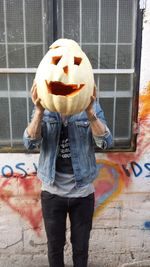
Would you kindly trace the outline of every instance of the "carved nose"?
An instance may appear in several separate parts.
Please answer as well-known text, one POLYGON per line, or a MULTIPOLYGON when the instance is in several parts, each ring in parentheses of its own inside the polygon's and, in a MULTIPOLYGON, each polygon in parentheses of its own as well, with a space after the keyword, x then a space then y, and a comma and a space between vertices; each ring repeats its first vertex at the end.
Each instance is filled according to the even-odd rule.
POLYGON ((67 64, 64 68, 63 66, 64 73, 67 74, 68 74, 68 67, 67 64))

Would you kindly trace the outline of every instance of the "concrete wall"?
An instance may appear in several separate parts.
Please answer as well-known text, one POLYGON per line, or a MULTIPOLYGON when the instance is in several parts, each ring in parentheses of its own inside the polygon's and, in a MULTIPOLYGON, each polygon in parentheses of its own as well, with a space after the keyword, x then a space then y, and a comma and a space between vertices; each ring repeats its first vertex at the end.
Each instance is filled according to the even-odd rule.
MULTIPOLYGON (((97 163, 99 167, 99 175, 95 182, 96 194, 96 206, 92 233, 91 234, 89 257, 89 266, 94 267, 146 266, 150 266, 150 162, 150 122, 149 113, 150 109, 149 105, 150 99, 150 28, 150 1, 147 1, 147 8, 145 12, 143 27, 142 63, 141 70, 140 100, 139 107, 139 120, 137 148, 136 152, 130 153, 115 153, 97 154, 97 163)), ((38 154, 0 154, 0 267, 31 267, 48 266, 46 253, 47 253, 46 239, 43 224, 39 197, 40 187, 40 183, 36 176, 36 171, 38 159, 38 154)), ((65 258, 68 266, 72 266, 71 255, 71 248, 69 240, 70 233, 68 222, 67 235, 67 242, 65 250, 65 258)))

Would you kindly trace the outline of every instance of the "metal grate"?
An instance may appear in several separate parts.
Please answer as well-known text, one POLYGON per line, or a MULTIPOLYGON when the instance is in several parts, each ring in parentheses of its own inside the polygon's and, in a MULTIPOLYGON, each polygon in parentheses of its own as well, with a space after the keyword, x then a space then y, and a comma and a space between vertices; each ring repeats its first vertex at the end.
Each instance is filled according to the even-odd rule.
POLYGON ((48 46, 46 38, 47 8, 45 0, 20 0, 22 1, 14 0, 8 1, 2 0, 0 4, 1 15, 0 22, 2 26, 0 29, 0 78, 1 82, 0 89, 0 99, 1 125, 3 125, 0 130, 0 145, 3 146, 7 145, 12 147, 22 143, 22 136, 24 129, 29 121, 32 107, 29 91, 35 74, 36 69, 40 61, 47 50, 48 46))

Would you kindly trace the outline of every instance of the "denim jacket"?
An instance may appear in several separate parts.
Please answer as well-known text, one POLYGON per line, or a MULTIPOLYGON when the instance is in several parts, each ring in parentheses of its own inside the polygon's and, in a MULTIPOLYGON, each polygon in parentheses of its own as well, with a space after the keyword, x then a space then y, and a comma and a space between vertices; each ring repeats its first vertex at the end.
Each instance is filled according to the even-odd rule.
MULTIPOLYGON (((106 127, 106 133, 102 136, 97 137, 92 135, 90 124, 87 116, 85 111, 68 117, 68 133, 70 148, 72 164, 77 187, 78 186, 83 186, 91 182, 96 178, 97 174, 97 169, 95 156, 94 149, 94 139, 96 144, 96 145, 103 149, 110 147, 112 143, 112 137, 110 132, 107 126, 106 127)), ((40 140, 32 139, 28 136, 25 129, 24 136, 24 144, 27 149, 35 149, 40 143, 40 154, 37 175, 43 182, 49 184, 54 182, 55 176, 55 165, 58 152, 59 148, 59 138, 61 129, 62 121, 60 114, 55 112, 50 112, 45 109, 41 125, 42 129, 42 137, 40 140)), ((94 109, 98 117, 106 126, 106 123, 103 112, 99 104, 96 101, 94 104, 94 109)))

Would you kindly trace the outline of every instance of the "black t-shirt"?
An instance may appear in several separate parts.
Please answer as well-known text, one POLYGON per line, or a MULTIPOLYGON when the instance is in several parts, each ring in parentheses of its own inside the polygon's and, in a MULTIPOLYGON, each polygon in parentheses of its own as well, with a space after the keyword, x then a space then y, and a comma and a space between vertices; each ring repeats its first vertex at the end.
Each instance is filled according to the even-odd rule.
POLYGON ((69 142, 68 135, 68 126, 66 126, 62 124, 61 132, 60 134, 59 147, 59 151, 57 156, 56 165, 56 171, 64 173, 71 174, 73 173, 73 171, 71 159, 71 155, 69 142))

